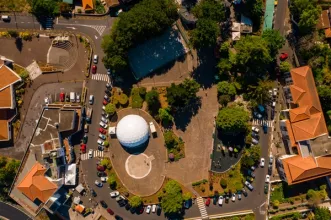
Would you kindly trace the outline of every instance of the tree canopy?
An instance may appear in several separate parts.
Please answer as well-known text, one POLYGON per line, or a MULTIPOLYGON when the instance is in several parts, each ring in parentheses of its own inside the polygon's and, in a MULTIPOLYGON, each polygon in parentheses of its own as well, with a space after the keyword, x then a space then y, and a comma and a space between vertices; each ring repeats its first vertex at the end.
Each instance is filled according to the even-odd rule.
POLYGON ((222 132, 227 133, 237 133, 241 132, 246 131, 249 119, 249 115, 247 111, 244 110, 244 108, 237 106, 230 106, 232 107, 227 107, 223 108, 220 110, 216 119, 216 123, 218 128, 221 129, 222 132))
POLYGON ((199 19, 205 18, 206 19, 207 18, 212 20, 218 22, 225 20, 225 7, 223 3, 224 2, 213 0, 201 0, 192 10, 193 14, 199 19))
POLYGON ((258 160, 259 162, 261 155, 261 147, 258 145, 254 145, 249 148, 245 149, 244 153, 241 159, 241 164, 246 167, 250 167, 254 165, 258 160))
POLYGON ((158 110, 158 114, 160 119, 163 124, 167 124, 174 120, 173 116, 170 114, 168 109, 161 108, 158 110))
POLYGON ((261 22, 261 18, 263 15, 263 1, 261 0, 246 0, 242 8, 243 10, 243 14, 252 19, 253 23, 254 26, 259 27, 259 26, 261 22))
POLYGON ((145 41, 160 34, 170 27, 177 18, 177 8, 173 0, 143 0, 135 5, 132 9, 127 12, 124 12, 119 15, 119 19, 113 26, 110 35, 106 35, 103 39, 102 43, 102 47, 105 53, 103 61, 107 67, 111 68, 115 72, 127 67, 127 54, 129 49, 137 44, 145 41))
POLYGON ((315 218, 313 219, 318 220, 327 220, 331 219, 331 215, 329 209, 325 207, 316 207, 314 210, 315 218))
POLYGON ((262 35, 262 39, 263 39, 266 41, 269 48, 270 52, 272 58, 275 58, 278 53, 278 50, 282 48, 285 43, 285 40, 283 36, 281 36, 278 30, 270 29, 266 30, 265 30, 262 35))
POLYGON ((220 31, 217 23, 210 19, 199 19, 197 22, 197 27, 191 33, 191 39, 190 39, 193 45, 197 48, 214 46, 216 43, 217 38, 220 33, 220 31))
POLYGON ((116 108, 114 104, 110 103, 108 104, 107 104, 105 108, 105 112, 110 115, 112 115, 116 112, 116 108))
POLYGON ((50 0, 29 0, 29 5, 30 3, 32 13, 38 17, 43 16, 53 16, 59 14, 60 10, 59 6, 57 2, 58 1, 50 0))
POLYGON ((270 80, 263 80, 259 79, 257 84, 255 85, 249 85, 247 94, 251 101, 256 103, 257 104, 262 104, 267 102, 270 101, 271 97, 269 90, 273 88, 274 84, 274 82, 270 80))
POLYGON ((129 203, 133 208, 137 208, 137 207, 141 206, 142 202, 142 198, 138 196, 134 196, 130 198, 129 199, 129 203))
POLYGON ((247 36, 242 38, 238 41, 234 47, 236 51, 235 60, 236 65, 240 71, 244 72, 259 73, 263 73, 268 65, 272 62, 273 58, 271 57, 267 41, 266 41, 260 37, 254 36, 247 36))
POLYGON ((5 157, 0 157, 0 199, 2 199, 4 200, 8 198, 8 192, 11 185, 13 181, 20 164, 20 161, 12 159, 9 159, 5 157))
POLYGON ((194 80, 192 79, 185 79, 183 82, 176 86, 173 82, 170 87, 167 87, 167 93, 166 95, 168 103, 171 107, 172 110, 178 110, 178 108, 183 107, 188 105, 192 99, 196 98, 196 94, 199 90, 200 85, 194 80))
POLYGON ((239 89, 241 88, 240 84, 235 82, 222 81, 217 84, 218 93, 221 95, 226 95, 233 96, 237 95, 237 89, 239 89))
POLYGON ((183 200, 182 191, 180 186, 175 180, 171 180, 167 183, 166 184, 164 190, 165 191, 161 199, 161 205, 165 213, 169 215, 170 214, 175 214, 180 212, 182 208, 183 204, 183 200))

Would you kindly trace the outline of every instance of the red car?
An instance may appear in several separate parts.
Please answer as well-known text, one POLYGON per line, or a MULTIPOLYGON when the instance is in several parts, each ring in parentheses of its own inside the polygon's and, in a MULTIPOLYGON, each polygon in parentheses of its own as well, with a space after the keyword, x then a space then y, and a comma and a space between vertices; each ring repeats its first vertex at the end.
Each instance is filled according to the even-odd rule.
POLYGON ((80 149, 82 153, 86 153, 86 144, 81 144, 81 148, 80 149))
POLYGON ((109 208, 107 208, 107 212, 111 215, 114 215, 114 212, 109 208))
POLYGON ((100 165, 97 165, 97 170, 101 172, 105 171, 105 167, 100 165))
POLYGON ((287 59, 288 58, 288 54, 286 53, 281 53, 280 57, 279 57, 281 61, 283 61, 287 59))
POLYGON ((107 131, 105 129, 101 128, 99 128, 99 132, 102 134, 106 134, 107 131))
POLYGON ((63 102, 64 102, 65 98, 65 95, 62 91, 60 94, 60 101, 63 102))
POLYGON ((211 199, 209 198, 208 198, 205 203, 206 206, 209 206, 210 204, 211 199))
POLYGON ((92 73, 95 74, 97 70, 97 66, 93 65, 92 68, 92 73))
POLYGON ((107 105, 108 103, 108 101, 107 100, 103 100, 103 105, 107 105))

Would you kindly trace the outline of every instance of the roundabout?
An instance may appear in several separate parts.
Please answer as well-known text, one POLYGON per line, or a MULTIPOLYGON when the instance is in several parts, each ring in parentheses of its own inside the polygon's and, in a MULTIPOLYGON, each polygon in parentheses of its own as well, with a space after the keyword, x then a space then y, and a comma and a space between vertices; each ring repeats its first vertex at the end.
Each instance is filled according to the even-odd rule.
POLYGON ((165 163, 167 162, 166 149, 164 145, 164 138, 162 132, 154 119, 146 112, 140 109, 125 108, 127 109, 120 110, 112 119, 110 125, 112 127, 116 127, 116 135, 109 139, 112 163, 117 175, 130 193, 141 196, 148 196, 157 192, 162 186, 165 176, 165 163), (151 135, 150 129, 148 125, 152 121, 156 128, 156 136, 151 135))

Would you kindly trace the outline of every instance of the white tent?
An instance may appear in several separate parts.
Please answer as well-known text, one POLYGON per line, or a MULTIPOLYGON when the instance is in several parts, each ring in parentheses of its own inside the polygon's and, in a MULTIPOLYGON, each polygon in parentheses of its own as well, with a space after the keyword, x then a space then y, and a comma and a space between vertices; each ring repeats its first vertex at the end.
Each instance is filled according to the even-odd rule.
POLYGON ((74 197, 73 203, 78 205, 79 203, 80 205, 81 200, 82 199, 78 196, 76 197, 74 197))
POLYGON ((115 135, 116 133, 116 127, 109 127, 108 131, 109 133, 109 135, 115 135))
POLYGON ((240 32, 232 32, 232 40, 236 41, 239 40, 240 40, 240 36, 241 36, 240 32))
POLYGON ((237 22, 233 22, 233 24, 231 30, 235 32, 240 32, 240 30, 241 24, 237 22))
POLYGON ((76 185, 76 173, 77 167, 76 169, 76 164, 69 164, 71 165, 66 165, 65 174, 65 185, 76 185))
POLYGON ((82 184, 80 184, 75 188, 77 192, 81 193, 85 190, 82 184))

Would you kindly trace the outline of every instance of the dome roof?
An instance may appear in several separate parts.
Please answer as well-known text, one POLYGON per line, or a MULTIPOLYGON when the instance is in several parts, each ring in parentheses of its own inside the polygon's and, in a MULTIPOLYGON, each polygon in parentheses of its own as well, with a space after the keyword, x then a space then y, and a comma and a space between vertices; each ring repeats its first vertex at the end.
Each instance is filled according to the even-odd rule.
POLYGON ((148 140, 149 136, 149 130, 147 122, 140 116, 136 115, 127 115, 120 120, 117 125, 116 132, 117 137, 119 141, 123 146, 128 147, 136 147, 142 144, 148 140))

